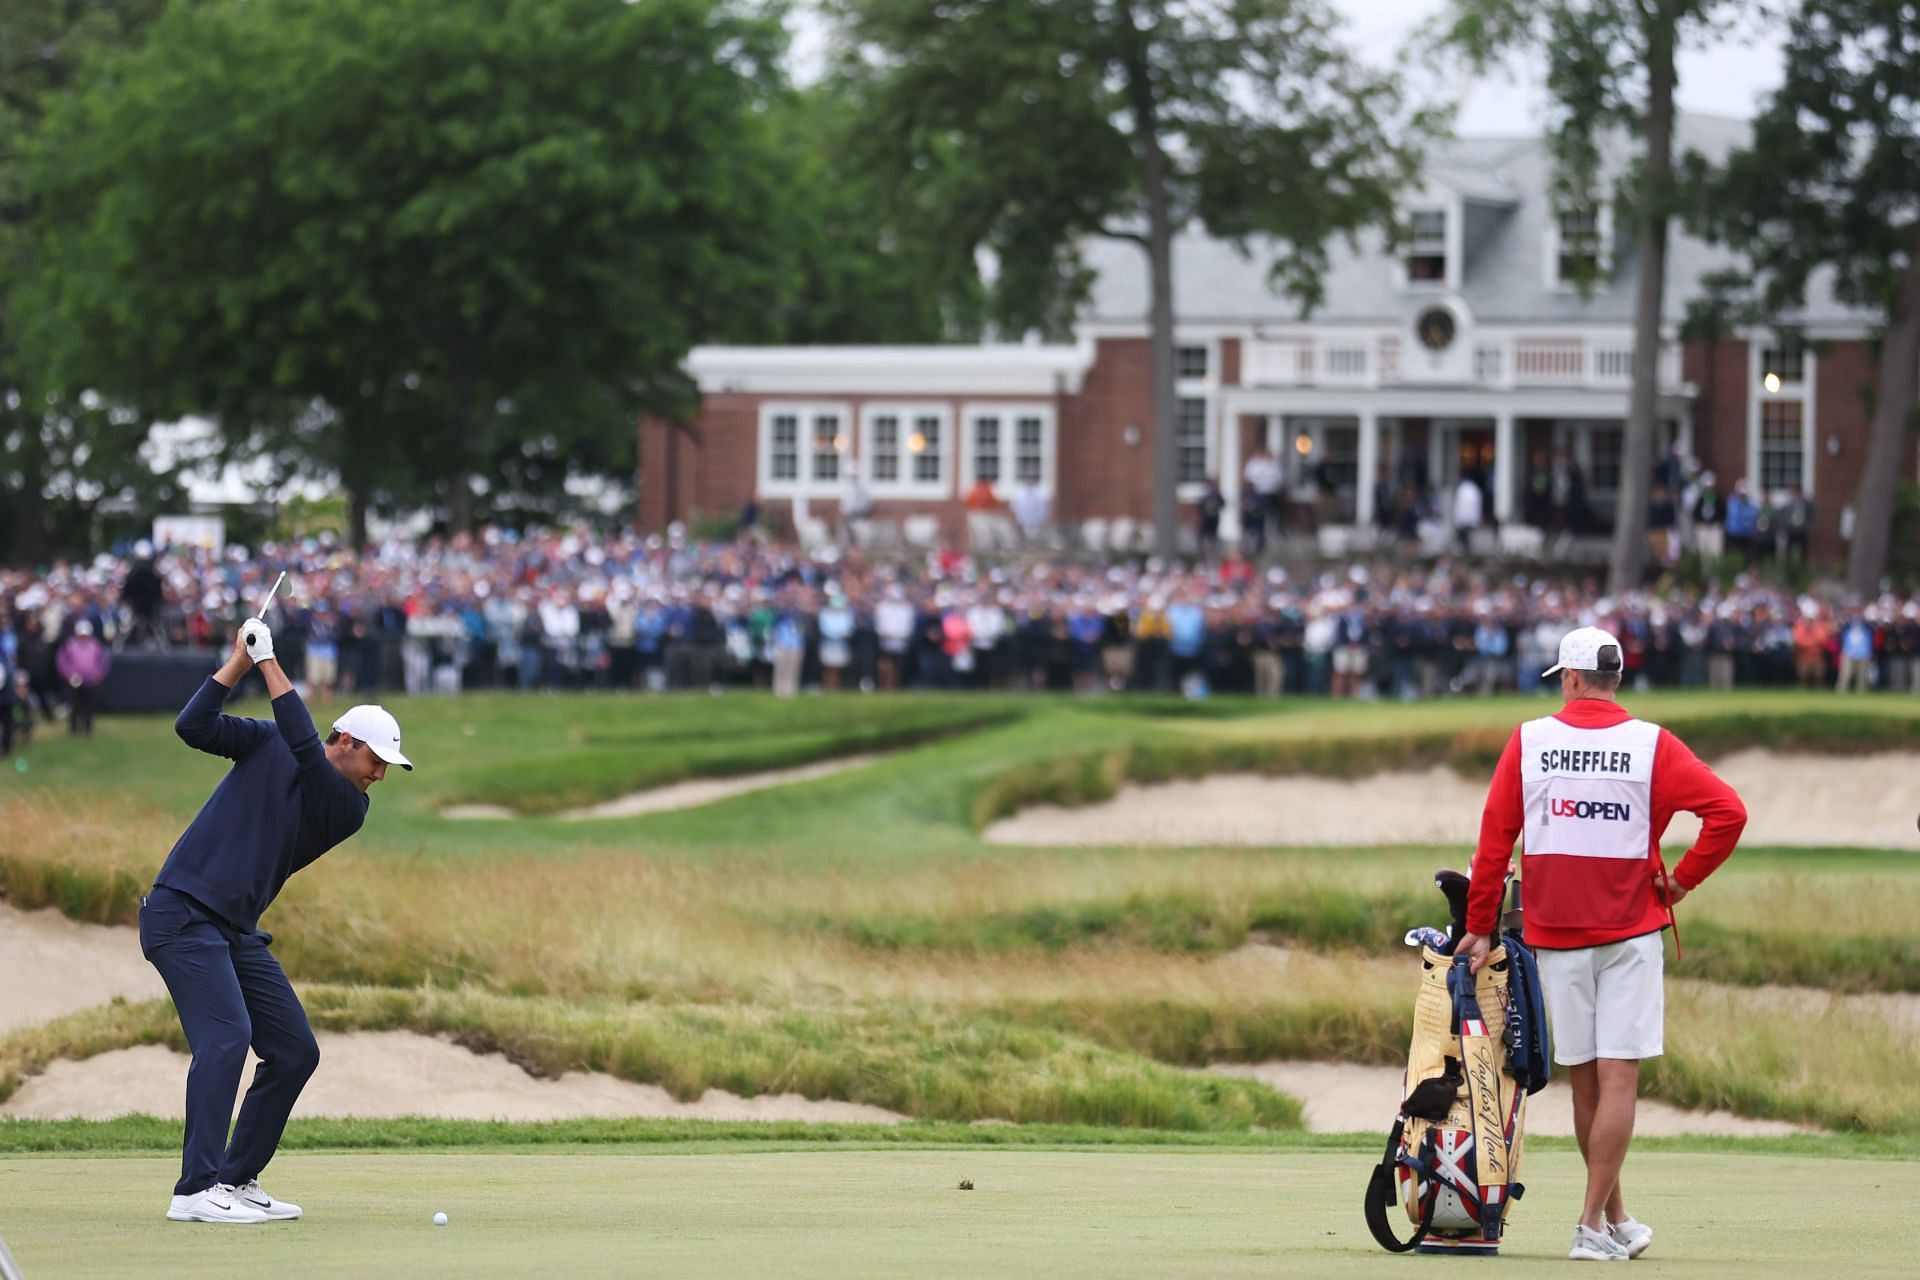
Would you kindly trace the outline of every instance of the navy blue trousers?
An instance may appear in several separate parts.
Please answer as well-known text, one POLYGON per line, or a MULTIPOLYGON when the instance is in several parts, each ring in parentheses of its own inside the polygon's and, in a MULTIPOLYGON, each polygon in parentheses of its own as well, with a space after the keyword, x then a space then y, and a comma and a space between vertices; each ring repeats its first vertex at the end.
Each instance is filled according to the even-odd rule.
POLYGON ((271 934, 238 931, 191 897, 163 886, 155 886, 139 910, 142 951, 161 974, 176 1006, 193 1056, 187 1082, 182 1172, 174 1194, 191 1195, 217 1183, 240 1184, 257 1177, 272 1158, 298 1096, 318 1065, 318 1048, 305 1013, 277 959, 268 950, 271 934), (249 1045, 261 1059, 228 1140, 228 1131, 249 1045))

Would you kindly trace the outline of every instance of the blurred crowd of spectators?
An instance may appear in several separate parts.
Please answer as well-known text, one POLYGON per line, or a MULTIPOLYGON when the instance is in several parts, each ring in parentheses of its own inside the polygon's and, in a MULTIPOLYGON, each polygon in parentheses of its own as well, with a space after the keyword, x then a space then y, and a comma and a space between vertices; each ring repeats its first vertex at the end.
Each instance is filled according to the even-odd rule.
POLYGON ((905 687, 1236 692, 1410 699, 1502 690, 1545 691, 1539 678, 1566 629, 1593 622, 1623 636, 1629 687, 1790 685, 1920 693, 1920 597, 1891 595, 1848 605, 1741 578, 1728 590, 1652 592, 1607 600, 1593 583, 1478 572, 1444 559, 1423 570, 1355 564, 1303 578, 1229 554, 1196 567, 1026 559, 993 565, 952 550, 885 564, 843 551, 808 557, 792 547, 750 540, 698 544, 675 537, 487 529, 477 535, 388 541, 355 553, 326 537, 219 553, 137 544, 89 562, 0 571, 0 660, 8 722, 66 711, 103 677, 112 651, 136 648, 221 650, 284 568, 290 579, 268 615, 284 665, 322 706, 343 691, 457 692, 466 688, 667 689, 765 685, 780 693, 905 687))

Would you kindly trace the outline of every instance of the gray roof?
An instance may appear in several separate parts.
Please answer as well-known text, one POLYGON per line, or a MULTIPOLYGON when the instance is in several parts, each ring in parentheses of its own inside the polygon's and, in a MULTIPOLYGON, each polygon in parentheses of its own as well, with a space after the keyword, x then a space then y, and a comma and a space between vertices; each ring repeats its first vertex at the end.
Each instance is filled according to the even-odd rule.
MULTIPOLYGON (((1466 260, 1458 294, 1479 324, 1631 324, 1637 267, 1629 229, 1616 227, 1612 276, 1589 295, 1549 285, 1544 275, 1553 159, 1545 138, 1447 138, 1430 151, 1423 170, 1429 184, 1452 191, 1466 202, 1466 260)), ((1277 251, 1266 239, 1249 240, 1246 254, 1195 226, 1176 237, 1174 255, 1175 312, 1181 323, 1297 323, 1300 304, 1270 288, 1267 269, 1277 251)), ((1362 231, 1356 247, 1339 238, 1330 244, 1324 301, 1311 316, 1320 323, 1397 324, 1429 293, 1400 288, 1381 231, 1362 231)), ((1141 323, 1148 311, 1146 262, 1138 245, 1099 238, 1086 244, 1086 257, 1097 276, 1083 318, 1104 323, 1141 323)), ((1670 237, 1665 310, 1669 324, 1678 325, 1703 276, 1742 267, 1739 255, 1689 235, 1676 222, 1670 237)), ((1750 129, 1745 120, 1688 113, 1676 122, 1676 157, 1691 148, 1716 161, 1745 141, 1750 129)), ((1796 318, 1809 325, 1858 323, 1872 316, 1834 300, 1829 276, 1822 271, 1810 282, 1806 310, 1796 318)), ((1632 155, 1622 137, 1610 149, 1610 158, 1624 165, 1632 155)))

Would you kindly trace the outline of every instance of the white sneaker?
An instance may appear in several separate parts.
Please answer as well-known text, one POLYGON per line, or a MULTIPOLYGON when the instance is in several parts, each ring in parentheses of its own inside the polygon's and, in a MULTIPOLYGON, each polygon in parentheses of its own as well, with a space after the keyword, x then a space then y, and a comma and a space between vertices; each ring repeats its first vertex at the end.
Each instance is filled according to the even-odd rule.
POLYGON ((1608 1233, 1614 1241, 1626 1249, 1630 1258, 1637 1258, 1650 1246, 1654 1238, 1654 1233, 1651 1227, 1628 1216, 1620 1222, 1608 1224, 1608 1233))
POLYGON ((1629 1255, 1625 1247, 1615 1241, 1609 1234, 1594 1231, 1582 1225, 1576 1225, 1568 1258, 1575 1260, 1606 1261, 1629 1261, 1629 1255))
POLYGON ((191 1221, 214 1223, 257 1223, 267 1221, 268 1215, 257 1208, 242 1202, 236 1197, 234 1188, 225 1184, 216 1184, 198 1193, 173 1196, 166 1216, 168 1220, 184 1222, 191 1221))
POLYGON ((234 1189, 236 1201, 264 1213, 269 1220, 292 1220, 302 1217, 302 1208, 291 1203, 277 1200, 263 1190, 258 1181, 250 1180, 234 1189))

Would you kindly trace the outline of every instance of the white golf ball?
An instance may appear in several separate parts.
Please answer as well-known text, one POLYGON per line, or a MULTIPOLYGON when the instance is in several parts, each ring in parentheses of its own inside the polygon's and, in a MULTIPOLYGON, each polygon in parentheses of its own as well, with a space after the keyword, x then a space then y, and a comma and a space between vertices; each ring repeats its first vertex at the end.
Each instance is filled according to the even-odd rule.
POLYGON ((433 1217, 433 1223, 437 1226, 443 1226, 447 1225, 448 1219, 445 1212, 436 1212, 433 1217))

